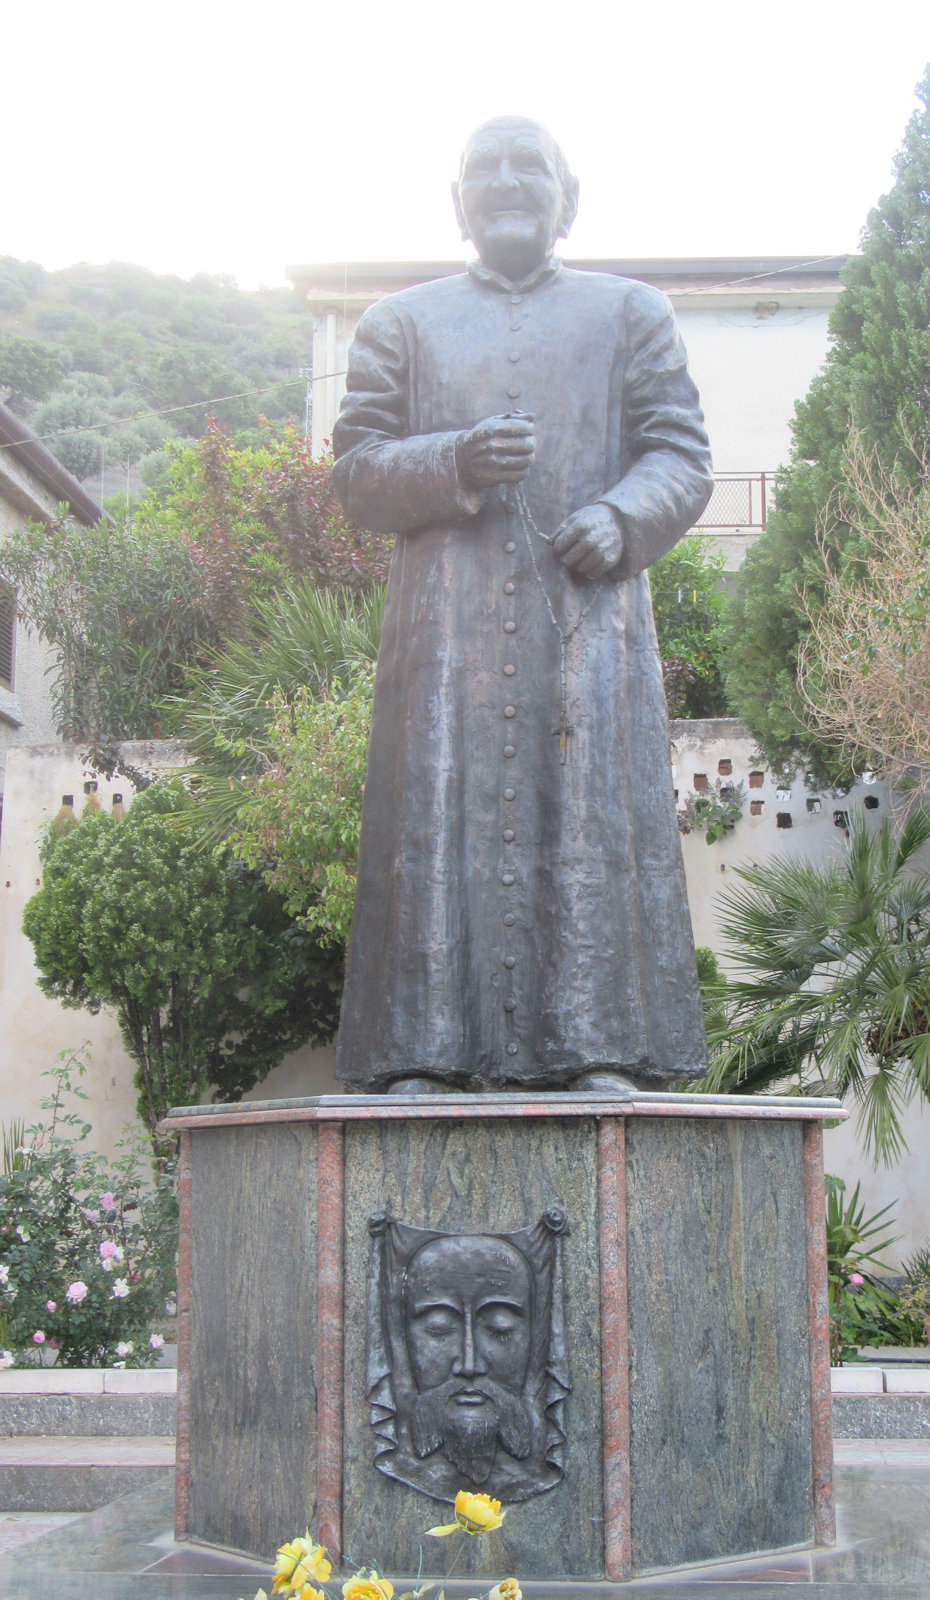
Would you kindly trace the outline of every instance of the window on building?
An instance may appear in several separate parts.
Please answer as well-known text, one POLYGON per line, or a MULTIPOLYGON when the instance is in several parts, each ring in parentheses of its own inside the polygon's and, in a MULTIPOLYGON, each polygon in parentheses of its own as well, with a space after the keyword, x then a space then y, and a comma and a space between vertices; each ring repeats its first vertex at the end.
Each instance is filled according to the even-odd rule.
POLYGON ((12 690, 13 684, 15 628, 15 595, 12 590, 0 585, 0 684, 12 690))

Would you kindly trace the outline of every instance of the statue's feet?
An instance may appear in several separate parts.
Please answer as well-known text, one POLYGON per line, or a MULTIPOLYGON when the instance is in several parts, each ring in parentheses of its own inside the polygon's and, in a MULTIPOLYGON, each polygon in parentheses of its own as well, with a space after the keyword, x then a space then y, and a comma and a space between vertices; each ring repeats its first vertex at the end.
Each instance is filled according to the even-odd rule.
POLYGON ((640 1086, 631 1078, 616 1070, 607 1068, 596 1068, 579 1075, 572 1084, 572 1090, 576 1092, 588 1092, 599 1095, 607 1095, 617 1098, 630 1098, 640 1092, 640 1086))
POLYGON ((391 1095, 403 1098, 412 1098, 431 1095, 453 1093, 454 1089, 446 1081, 423 1075, 415 1076, 401 1077, 391 1081, 386 1092, 391 1095))

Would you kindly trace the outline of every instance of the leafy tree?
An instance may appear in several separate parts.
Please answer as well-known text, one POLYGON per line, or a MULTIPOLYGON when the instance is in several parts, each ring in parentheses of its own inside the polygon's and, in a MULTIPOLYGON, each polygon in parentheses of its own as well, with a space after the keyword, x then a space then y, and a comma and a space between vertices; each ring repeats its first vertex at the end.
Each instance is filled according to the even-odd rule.
POLYGON ((725 599, 722 576, 725 564, 723 556, 712 552, 706 539, 694 537, 682 541, 650 568, 650 585, 670 716, 693 718, 725 715, 726 707, 721 671, 722 621, 725 599))
POLYGON ((290 701, 275 699, 269 730, 269 749, 264 770, 244 779, 236 819, 227 837, 234 856, 261 872, 267 884, 283 894, 285 911, 326 945, 347 944, 354 906, 361 814, 373 698, 373 665, 363 664, 345 686, 338 678, 318 698, 302 687, 290 701))
POLYGON ((849 455, 847 500, 838 513, 849 527, 863 558, 854 565, 836 568, 824 557, 821 598, 808 609, 810 632, 799 651, 799 685, 810 723, 822 740, 833 743, 853 765, 878 767, 901 783, 930 777, 930 630, 926 627, 930 600, 930 455, 921 463, 919 480, 909 482, 901 471, 888 472, 854 440, 849 455))
POLYGON ((142 506, 137 521, 140 531, 173 528, 210 553, 216 573, 224 572, 229 608, 240 605, 245 584, 253 591, 271 590, 289 576, 308 579, 323 588, 367 592, 385 579, 390 559, 391 541, 348 524, 332 485, 332 460, 312 458, 308 441, 290 425, 278 433, 267 430, 261 448, 241 448, 212 420, 202 441, 183 448, 173 446, 168 492, 160 499, 153 494, 142 506))
POLYGON ((211 841, 221 840, 285 896, 285 909, 326 944, 346 942, 351 919, 375 659, 383 614, 383 591, 359 597, 319 590, 306 582, 256 606, 247 637, 229 643, 210 668, 192 674, 186 695, 172 706, 173 725, 192 755, 193 825, 211 841))
MULTIPOLYGON (((831 497, 843 479, 845 450, 851 429, 856 429, 887 470, 898 458, 904 464, 930 444, 930 67, 916 90, 921 105, 909 122, 902 150, 895 164, 895 185, 868 217, 860 256, 851 258, 844 270, 844 289, 831 316, 831 348, 805 399, 796 406, 790 462, 779 478, 776 507, 742 567, 728 627, 726 685, 729 702, 750 727, 771 765, 795 764, 812 743, 797 683, 798 648, 809 628, 809 609, 818 605, 824 586, 823 566, 817 558, 816 533, 825 522, 831 497), (807 609, 800 595, 806 583, 807 609)), ((857 555, 849 523, 831 520, 827 554, 834 566, 857 555)), ((836 750, 817 746, 804 762, 822 771, 837 771, 836 750)))
POLYGON ((40 340, 14 336, 0 337, 0 391, 4 391, 6 402, 12 411, 19 412, 29 409, 32 403, 46 400, 63 379, 63 365, 58 352, 40 340))
POLYGON ((321 590, 304 581, 254 605, 245 635, 228 643, 207 667, 189 673, 185 691, 168 705, 169 727, 181 738, 190 754, 198 824, 215 840, 226 838, 236 822, 240 803, 247 797, 246 783, 269 771, 277 758, 273 726, 282 706, 297 702, 304 689, 313 700, 335 702, 361 670, 375 662, 380 637, 384 599, 381 589, 363 596, 321 590))
POLYGON ((115 526, 105 521, 88 530, 63 514, 48 525, 35 523, 14 531, 0 548, 0 581, 17 591, 18 612, 26 624, 54 647, 58 660, 51 682, 53 712, 60 735, 75 740, 150 738, 161 700, 180 686, 184 668, 201 660, 222 636, 220 621, 222 598, 212 593, 208 573, 197 552, 183 537, 168 530, 140 535, 132 525, 115 526))
POLYGON ((26 906, 23 928, 33 944, 42 991, 66 1005, 96 1012, 103 1006, 115 1012, 126 1050, 135 1062, 139 1116, 151 1133, 171 1105, 195 1102, 208 1087, 227 1100, 241 1096, 292 1050, 309 1040, 327 1041, 336 1031, 341 955, 326 954, 284 914, 281 897, 265 887, 259 877, 225 855, 205 851, 177 822, 188 800, 182 782, 158 782, 137 797, 120 821, 98 811, 49 833, 43 849, 43 884, 26 906))
POLYGON ((726 951, 740 975, 724 984, 708 984, 704 1001, 725 1007, 725 1016, 708 1027, 712 1067, 702 1086, 713 1092, 756 1093, 791 1087, 797 1092, 849 1095, 859 1104, 858 1131, 875 1159, 891 1163, 905 1147, 900 1112, 915 1094, 930 1099, 930 875, 918 865, 918 853, 930 840, 930 809, 916 809, 896 837, 888 819, 872 834, 861 810, 849 814, 849 838, 843 859, 821 866, 789 857, 736 870, 742 883, 720 898, 726 951))

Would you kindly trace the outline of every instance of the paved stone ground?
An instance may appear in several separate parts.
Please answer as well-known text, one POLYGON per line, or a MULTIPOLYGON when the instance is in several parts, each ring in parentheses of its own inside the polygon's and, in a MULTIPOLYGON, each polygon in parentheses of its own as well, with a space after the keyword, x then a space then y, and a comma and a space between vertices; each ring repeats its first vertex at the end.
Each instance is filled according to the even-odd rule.
MULTIPOLYGON (((930 1600, 930 1443, 920 1440, 847 1440, 836 1445, 839 1544, 834 1549, 787 1552, 639 1580, 625 1587, 602 1584, 525 1584, 525 1600, 622 1600, 640 1593, 648 1600, 930 1600)), ((0 1516, 0 1600, 154 1600, 251 1600, 260 1584, 269 1590, 269 1566, 221 1551, 175 1544, 171 1535, 171 1483, 159 1483, 83 1516, 0 1516)), ((446 1583, 447 1600, 466 1600, 474 1585, 446 1583)))

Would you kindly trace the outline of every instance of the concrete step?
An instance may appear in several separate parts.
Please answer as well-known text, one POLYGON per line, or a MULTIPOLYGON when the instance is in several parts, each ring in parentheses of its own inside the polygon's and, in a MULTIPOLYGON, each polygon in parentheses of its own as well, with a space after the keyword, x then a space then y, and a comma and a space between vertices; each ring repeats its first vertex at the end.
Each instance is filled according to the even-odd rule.
POLYGON ((177 1373, 172 1369, 151 1371, 56 1369, 14 1369, 0 1372, 0 1436, 167 1436, 175 1432, 177 1373))
POLYGON ((0 1512, 74 1512, 94 1510, 127 1493, 174 1474, 174 1440, 170 1437, 89 1438, 71 1435, 39 1438, 30 1436, 0 1440, 0 1512))

